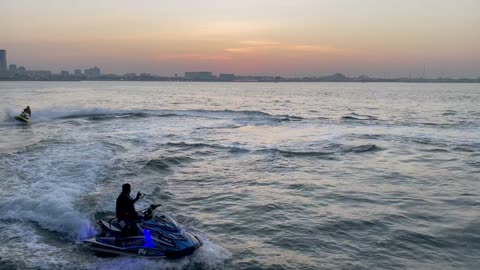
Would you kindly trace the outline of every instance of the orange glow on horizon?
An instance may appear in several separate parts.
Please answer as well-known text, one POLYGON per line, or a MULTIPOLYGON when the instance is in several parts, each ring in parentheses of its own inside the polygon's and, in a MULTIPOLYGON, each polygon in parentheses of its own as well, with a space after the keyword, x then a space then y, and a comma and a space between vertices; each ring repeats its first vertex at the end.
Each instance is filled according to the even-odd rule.
POLYGON ((83 1, 79 3, 65 3, 59 0, 33 1, 6 1, 0 5, 6 15, 0 24, 0 36, 4 37, 1 47, 8 50, 9 62, 39 69, 69 69, 97 65, 108 72, 148 72, 167 75, 200 68, 221 72, 268 74, 278 72, 282 75, 331 73, 335 72, 377 74, 391 71, 403 75, 425 64, 435 68, 438 74, 454 70, 480 76, 480 36, 476 27, 480 22, 480 18, 475 11, 480 9, 480 2, 469 0, 450 1, 444 0, 403 1, 301 0, 295 2, 266 0, 260 2, 251 0, 235 1, 196 1, 182 0, 158 3, 153 1, 143 6, 128 0, 83 1))

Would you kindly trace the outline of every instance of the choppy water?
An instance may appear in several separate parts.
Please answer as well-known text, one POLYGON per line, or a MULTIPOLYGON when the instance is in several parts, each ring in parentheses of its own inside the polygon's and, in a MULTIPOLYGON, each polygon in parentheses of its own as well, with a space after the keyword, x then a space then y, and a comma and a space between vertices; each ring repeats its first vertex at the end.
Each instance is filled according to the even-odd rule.
POLYGON ((0 269, 15 269, 272 269, 480 269, 480 84, 466 84, 242 83, 51 82, 1 82, 0 87, 0 269), (174 214, 181 223, 200 234, 206 243, 192 257, 171 261, 158 261, 124 258, 98 258, 79 244, 79 240, 94 234, 94 218, 114 211, 115 199, 125 181, 131 183, 133 191, 142 190, 146 195, 137 208, 159 201, 164 211, 174 214), (15 122, 12 117, 27 105, 32 107, 33 122, 28 125, 15 122))

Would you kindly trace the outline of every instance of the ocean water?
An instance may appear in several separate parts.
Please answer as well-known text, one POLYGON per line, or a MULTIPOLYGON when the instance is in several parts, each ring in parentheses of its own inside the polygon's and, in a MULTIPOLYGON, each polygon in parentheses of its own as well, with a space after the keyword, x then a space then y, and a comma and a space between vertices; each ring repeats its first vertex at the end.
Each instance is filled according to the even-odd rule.
POLYGON ((0 82, 0 269, 480 269, 480 84, 318 83, 191 83, 169 82, 0 82), (125 182, 131 183, 133 194, 140 189, 146 196, 137 203, 137 210, 156 202, 162 204, 161 210, 173 214, 180 223, 201 236, 206 243, 191 256, 177 260, 151 260, 121 257, 101 258, 94 255, 79 241, 95 234, 94 218, 114 212, 115 200, 125 182), (32 109, 32 122, 27 125, 13 119, 28 104, 32 109))

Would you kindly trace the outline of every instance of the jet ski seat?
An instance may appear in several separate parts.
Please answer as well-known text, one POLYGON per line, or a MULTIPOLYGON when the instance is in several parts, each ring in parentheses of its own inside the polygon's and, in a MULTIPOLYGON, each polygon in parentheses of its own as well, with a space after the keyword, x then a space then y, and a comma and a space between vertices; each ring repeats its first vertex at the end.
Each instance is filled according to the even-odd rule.
POLYGON ((106 221, 102 220, 99 221, 103 224, 100 224, 113 231, 121 233, 121 228, 117 218, 112 218, 114 219, 110 219, 108 223, 106 221))

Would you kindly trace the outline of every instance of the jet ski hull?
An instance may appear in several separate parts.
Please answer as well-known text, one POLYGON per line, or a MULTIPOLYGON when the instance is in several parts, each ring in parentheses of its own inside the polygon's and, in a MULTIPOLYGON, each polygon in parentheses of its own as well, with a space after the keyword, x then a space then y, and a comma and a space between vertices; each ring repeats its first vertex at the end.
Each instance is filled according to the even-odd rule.
POLYGON ((165 252, 159 249, 144 247, 143 242, 141 238, 137 239, 129 239, 133 242, 138 242, 142 245, 136 246, 117 246, 115 243, 115 239, 116 238, 112 237, 109 242, 107 239, 98 240, 94 238, 84 241, 84 244, 90 249, 101 255, 105 255, 114 256, 118 255, 140 257, 144 257, 156 259, 162 259, 166 258, 165 252))
POLYGON ((20 115, 15 116, 15 119, 19 121, 27 123, 30 122, 30 119, 20 114, 20 115))
POLYGON ((119 245, 115 243, 115 237, 100 238, 96 237, 83 241, 84 244, 91 250, 95 252, 99 255, 108 256, 127 256, 148 258, 155 259, 168 259, 179 258, 193 254, 194 251, 204 244, 199 238, 195 236, 196 243, 192 246, 179 250, 171 250, 160 247, 161 248, 148 246, 145 242, 143 237, 138 236, 136 237, 130 237, 121 241, 119 245))

